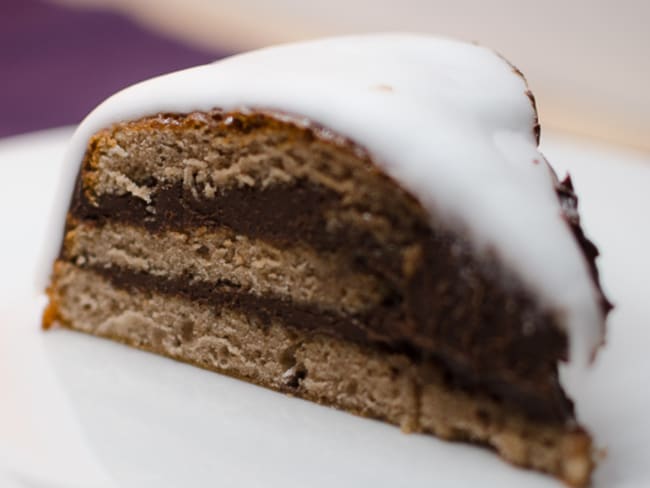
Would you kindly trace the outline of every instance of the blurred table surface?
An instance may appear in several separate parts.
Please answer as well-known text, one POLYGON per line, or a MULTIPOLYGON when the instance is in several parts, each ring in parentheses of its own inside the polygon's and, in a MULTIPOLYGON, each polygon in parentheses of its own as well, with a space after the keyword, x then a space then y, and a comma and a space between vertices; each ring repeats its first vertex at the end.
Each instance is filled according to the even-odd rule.
POLYGON ((650 2, 646 0, 546 0, 542 2, 527 0, 339 0, 317 1, 286 0, 157 0, 55 0, 62 3, 87 7, 109 7, 125 13, 160 31, 211 49, 228 47, 237 51, 278 43, 325 36, 374 32, 418 32, 476 42, 496 50, 518 67, 525 74, 536 97, 543 126, 630 145, 650 151, 650 28, 650 2))
POLYGON ((543 126, 623 143, 650 151, 650 56, 649 1, 643 0, 616 2, 609 0, 549 0, 543 3, 517 0, 455 0, 375 0, 311 2, 292 0, 137 0, 0 0, 0 136, 78 122, 100 100, 125 86, 151 76, 216 59, 224 54, 286 41, 341 34, 394 31, 422 32, 478 42, 499 51, 524 72, 537 99, 543 126))
POLYGON ((94 106, 113 93, 133 83, 160 74, 212 61, 225 55, 217 49, 201 49, 142 26, 124 15, 107 10, 74 9, 42 0, 0 0, 0 137, 79 122, 94 106))

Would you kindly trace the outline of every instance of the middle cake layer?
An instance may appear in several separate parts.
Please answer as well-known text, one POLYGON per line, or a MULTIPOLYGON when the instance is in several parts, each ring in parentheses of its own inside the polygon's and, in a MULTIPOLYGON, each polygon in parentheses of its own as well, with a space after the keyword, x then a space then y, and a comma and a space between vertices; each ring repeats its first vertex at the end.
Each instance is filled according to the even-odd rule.
POLYGON ((189 229, 183 232, 165 231, 153 234, 142 228, 114 222, 102 224, 81 223, 66 236, 64 258, 83 266, 102 269, 115 267, 135 273, 145 273, 168 280, 193 283, 224 284, 243 293, 249 293, 257 296, 271 295, 287 300, 319 307, 325 310, 339 310, 352 314, 361 314, 374 308, 391 293, 389 287, 375 276, 352 269, 345 254, 338 252, 320 253, 303 245, 278 247, 262 240, 249 238, 225 228, 213 229, 199 228, 189 229))

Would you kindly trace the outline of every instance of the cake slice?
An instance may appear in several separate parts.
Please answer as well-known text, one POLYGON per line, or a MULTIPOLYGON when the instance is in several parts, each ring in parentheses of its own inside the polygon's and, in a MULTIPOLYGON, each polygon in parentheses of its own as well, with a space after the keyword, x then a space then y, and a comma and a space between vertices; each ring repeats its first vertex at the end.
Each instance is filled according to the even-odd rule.
POLYGON ((575 486, 586 486, 593 468, 591 436, 580 426, 557 373, 560 362, 585 365, 603 341, 605 317, 610 306, 601 291, 594 261, 598 252, 582 233, 571 181, 560 182, 537 148, 539 133, 534 101, 520 72, 488 49, 455 41, 408 35, 378 35, 329 39, 265 49, 144 82, 122 91, 99 106, 77 129, 68 151, 53 225, 57 226, 44 327, 55 324, 111 339, 310 400, 399 425, 404 430, 488 445, 511 463, 549 473, 575 486))

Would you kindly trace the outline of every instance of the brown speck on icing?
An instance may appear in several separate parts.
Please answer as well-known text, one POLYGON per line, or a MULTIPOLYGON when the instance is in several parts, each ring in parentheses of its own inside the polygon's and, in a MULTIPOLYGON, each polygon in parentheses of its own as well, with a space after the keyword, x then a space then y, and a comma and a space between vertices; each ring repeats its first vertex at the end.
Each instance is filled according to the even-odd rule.
POLYGON ((515 66, 511 64, 512 71, 517 75, 525 79, 525 78, 522 71, 520 70, 515 66))
MULTIPOLYGON (((541 133, 541 128, 539 122, 537 107, 535 98, 533 94, 530 90, 526 90, 525 94, 529 99, 531 103, 534 113, 534 119, 533 132, 536 138, 537 145, 539 145, 541 133)), ((517 71, 524 80, 527 84, 525 77, 517 69, 517 71)))
POLYGON ((394 90, 394 88, 392 86, 384 84, 380 84, 370 88, 373 90, 385 92, 393 92, 394 90))

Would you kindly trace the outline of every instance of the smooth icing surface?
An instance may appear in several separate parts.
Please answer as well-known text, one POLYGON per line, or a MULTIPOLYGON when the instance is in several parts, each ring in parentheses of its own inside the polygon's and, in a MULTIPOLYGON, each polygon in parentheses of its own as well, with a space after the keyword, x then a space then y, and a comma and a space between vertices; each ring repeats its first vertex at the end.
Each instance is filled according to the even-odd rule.
POLYGON ((327 39, 267 48, 145 81, 119 92, 98 106, 79 126, 69 146, 54 211, 52 238, 43 268, 49 271, 60 246, 67 208, 87 142, 94 132, 118 122, 163 112, 188 112, 218 107, 226 110, 257 109, 279 111, 314 121, 364 146, 382 169, 420 199, 426 208, 456 227, 467 231, 480 250, 492 250, 547 306, 563 314, 570 339, 572 360, 583 363, 600 341, 603 318, 585 258, 564 219, 553 185, 553 176, 537 148, 533 127, 536 115, 526 92, 526 83, 509 64, 489 49, 456 41, 416 35, 386 34, 327 39))

